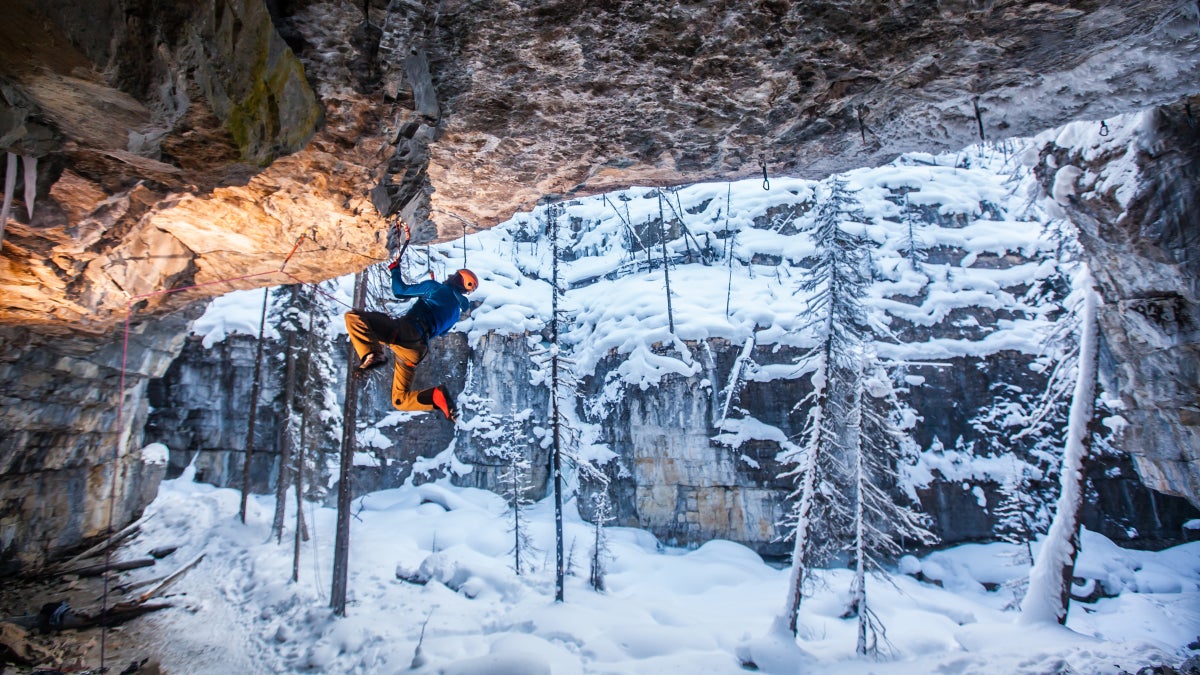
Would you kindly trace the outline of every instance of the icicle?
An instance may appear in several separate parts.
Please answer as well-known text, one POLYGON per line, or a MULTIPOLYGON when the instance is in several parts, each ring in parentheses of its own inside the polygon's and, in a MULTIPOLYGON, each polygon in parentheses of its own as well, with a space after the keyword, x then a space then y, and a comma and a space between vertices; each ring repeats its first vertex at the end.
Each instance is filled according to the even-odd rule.
POLYGON ((34 209, 34 203, 36 196, 37 160, 36 156, 22 156, 25 182, 25 190, 24 194, 29 220, 32 224, 34 209))
POLYGON ((12 195, 15 188, 15 177, 17 166, 16 160, 17 156, 13 153, 9 152, 7 158, 3 205, 0 209, 0 245, 2 245, 4 229, 7 223, 12 201, 12 195))

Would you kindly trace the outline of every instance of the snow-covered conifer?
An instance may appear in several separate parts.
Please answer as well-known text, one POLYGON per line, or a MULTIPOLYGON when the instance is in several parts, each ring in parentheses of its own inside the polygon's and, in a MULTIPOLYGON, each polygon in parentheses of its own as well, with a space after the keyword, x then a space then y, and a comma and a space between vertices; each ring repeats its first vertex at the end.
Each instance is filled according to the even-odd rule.
MULTIPOLYGON (((531 568, 530 561, 535 550, 532 543, 526 511, 533 502, 529 495, 532 488, 531 477, 531 465, 527 447, 514 442, 504 447, 501 456, 505 463, 499 477, 505 499, 509 508, 509 530, 513 537, 512 555, 514 572, 518 575, 531 568)), ((518 437, 519 422, 511 419, 504 427, 512 433, 510 437, 515 441, 518 437)))
POLYGON ((924 225, 920 210, 913 207, 910 203, 908 193, 905 194, 901 221, 904 225, 904 237, 900 245, 913 270, 920 271, 927 256, 925 249, 926 243, 920 233, 924 225))
POLYGON ((802 280, 797 291, 808 295, 803 327, 813 334, 817 343, 802 356, 799 365, 812 384, 812 390, 795 408, 806 412, 805 423, 796 443, 785 443, 778 458, 787 469, 781 476, 794 481, 790 510, 782 523, 793 543, 792 565, 786 602, 778 621, 794 634, 798 631, 798 614, 811 568, 826 561, 829 555, 846 536, 845 526, 849 523, 849 504, 844 501, 848 450, 842 425, 846 419, 848 395, 852 392, 858 352, 868 328, 861 300, 868 282, 864 267, 865 240, 842 223, 860 224, 866 220, 844 181, 839 178, 828 180, 826 193, 817 203, 810 232, 815 248, 809 275, 802 280), (822 537, 813 536, 818 526, 822 537))
POLYGON ((850 474, 854 497, 852 557, 855 571, 848 614, 858 618, 856 652, 861 655, 879 656, 887 644, 885 627, 869 605, 867 590, 867 572, 885 577, 885 560, 903 553, 905 543, 931 544, 937 539, 927 528, 928 518, 894 496, 888 489, 896 485, 899 475, 898 466, 914 458, 914 445, 901 428, 902 409, 888 376, 868 346, 860 351, 860 366, 856 376, 844 433, 851 451, 850 474))
POLYGON ((599 592, 605 591, 606 585, 605 579, 608 561, 612 557, 609 549, 606 528, 607 524, 613 520, 612 505, 607 490, 603 489, 592 494, 593 540, 589 582, 593 589, 599 592))

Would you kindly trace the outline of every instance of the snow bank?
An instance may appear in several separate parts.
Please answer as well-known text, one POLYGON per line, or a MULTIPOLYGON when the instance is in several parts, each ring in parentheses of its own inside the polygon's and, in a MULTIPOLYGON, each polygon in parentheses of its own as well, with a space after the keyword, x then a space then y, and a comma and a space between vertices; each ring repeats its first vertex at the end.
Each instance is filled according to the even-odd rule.
MULTIPOLYGON (((591 527, 569 509, 564 523, 571 560, 564 605, 553 603, 553 518, 550 502, 535 504, 528 521, 540 564, 519 578, 509 566, 511 540, 502 499, 491 493, 439 483, 371 493, 356 501, 351 540, 348 618, 331 617, 327 600, 335 512, 312 504, 306 518, 313 539, 303 546, 299 583, 291 583, 292 545, 276 546, 269 535, 274 499, 256 495, 250 500, 246 526, 238 522, 239 493, 196 483, 186 474, 164 484, 129 552, 169 545, 180 547, 159 569, 134 570, 129 578, 151 578, 203 552, 206 559, 172 588, 174 608, 142 619, 171 640, 160 641, 164 669, 201 675, 234 672, 402 672, 429 673, 742 673, 748 661, 766 673, 961 673, 1132 672, 1154 663, 1179 664, 1200 629, 1200 542, 1156 553, 1123 550, 1099 535, 1085 531, 1078 571, 1102 578, 1118 596, 1073 606, 1068 626, 1015 626, 1011 592, 1003 583, 1028 572, 1011 564, 1011 544, 967 545, 904 561, 904 571, 924 574, 925 582, 900 574, 893 585, 870 580, 873 605, 887 629, 894 653, 887 661, 861 661, 854 656, 856 620, 843 617, 851 571, 842 569, 817 570, 814 588, 799 614, 805 638, 795 642, 772 627, 786 589, 787 575, 739 544, 717 540, 692 551, 664 547, 645 531, 610 527, 611 556, 607 593, 595 593, 585 584, 591 527)), ((295 518, 293 499, 288 499, 288 528, 295 518)))

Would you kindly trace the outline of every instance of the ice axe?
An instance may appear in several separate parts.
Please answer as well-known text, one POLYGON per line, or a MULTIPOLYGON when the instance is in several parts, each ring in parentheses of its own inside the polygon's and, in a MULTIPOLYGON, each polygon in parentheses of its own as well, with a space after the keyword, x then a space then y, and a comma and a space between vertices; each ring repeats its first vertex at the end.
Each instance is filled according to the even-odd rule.
POLYGON ((407 224, 398 220, 393 222, 392 226, 397 231, 397 237, 399 237, 401 232, 403 233, 403 243, 400 248, 398 253, 389 261, 387 266, 389 270, 394 269, 399 263, 411 242, 411 230, 407 224))

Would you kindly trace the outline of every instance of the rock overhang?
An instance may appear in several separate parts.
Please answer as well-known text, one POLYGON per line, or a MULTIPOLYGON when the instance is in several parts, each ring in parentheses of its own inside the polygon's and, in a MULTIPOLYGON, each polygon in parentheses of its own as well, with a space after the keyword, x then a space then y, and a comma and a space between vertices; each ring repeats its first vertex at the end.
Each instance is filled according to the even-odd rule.
POLYGON ((770 174, 812 177, 889 160, 903 151, 956 149, 978 140, 1029 134, 1077 118, 1097 119, 1174 100, 1200 82, 1200 38, 1194 2, 768 2, 737 5, 713 2, 443 2, 434 10, 414 2, 368 2, 366 8, 320 1, 281 5, 253 0, 223 0, 145 7, 118 0, 78 5, 13 0, 1 73, 6 112, 19 121, 0 131, 9 152, 37 157, 35 214, 28 219, 20 188, 2 251, 0 322, 49 331, 103 332, 121 320, 132 298, 175 287, 243 276, 278 265, 303 237, 286 275, 263 275, 182 294, 145 298, 138 314, 154 316, 231 289, 339 276, 386 257, 387 219, 405 218, 420 241, 441 241, 493 225, 547 198, 582 196, 634 185, 668 185, 770 174))

